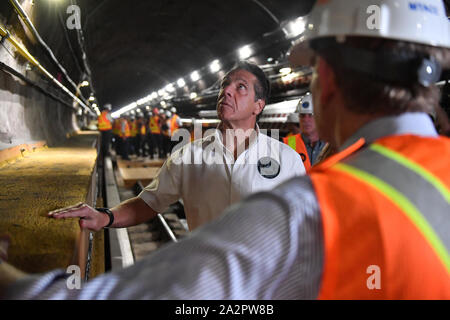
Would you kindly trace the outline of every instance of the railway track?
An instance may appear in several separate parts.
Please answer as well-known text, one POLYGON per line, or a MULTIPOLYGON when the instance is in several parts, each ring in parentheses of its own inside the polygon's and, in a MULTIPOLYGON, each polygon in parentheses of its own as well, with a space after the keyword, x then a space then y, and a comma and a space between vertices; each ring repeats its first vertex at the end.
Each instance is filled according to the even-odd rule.
MULTIPOLYGON (((180 203, 175 203, 168 208, 165 212, 159 214, 153 219, 137 226, 127 228, 135 261, 137 261, 157 250, 164 245, 170 242, 176 242, 188 233, 187 227, 185 221, 182 217, 184 213, 180 203)), ((134 196, 142 192, 143 186, 140 181, 134 186, 133 190, 134 196)))

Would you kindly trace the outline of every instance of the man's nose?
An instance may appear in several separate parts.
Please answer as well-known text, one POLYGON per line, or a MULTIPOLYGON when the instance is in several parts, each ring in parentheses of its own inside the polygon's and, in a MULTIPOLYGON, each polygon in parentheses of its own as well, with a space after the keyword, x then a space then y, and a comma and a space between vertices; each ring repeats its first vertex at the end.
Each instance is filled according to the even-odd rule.
POLYGON ((229 96, 227 97, 232 97, 233 93, 233 90, 231 85, 227 85, 227 86, 223 88, 224 95, 229 96))

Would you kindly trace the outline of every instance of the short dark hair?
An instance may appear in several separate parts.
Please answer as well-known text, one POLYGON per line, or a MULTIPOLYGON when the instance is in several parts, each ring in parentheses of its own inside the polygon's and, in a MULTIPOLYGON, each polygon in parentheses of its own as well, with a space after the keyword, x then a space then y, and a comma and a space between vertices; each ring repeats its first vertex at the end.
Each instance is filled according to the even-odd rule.
MULTIPOLYGON (((254 75, 258 79, 254 86, 255 92, 255 101, 261 99, 265 101, 265 105, 269 103, 271 87, 270 89, 270 82, 264 72, 260 67, 253 63, 246 61, 238 61, 232 69, 227 72, 226 77, 236 71, 240 70, 244 70, 249 72, 254 75)), ((262 112, 257 116, 257 122, 262 112)))

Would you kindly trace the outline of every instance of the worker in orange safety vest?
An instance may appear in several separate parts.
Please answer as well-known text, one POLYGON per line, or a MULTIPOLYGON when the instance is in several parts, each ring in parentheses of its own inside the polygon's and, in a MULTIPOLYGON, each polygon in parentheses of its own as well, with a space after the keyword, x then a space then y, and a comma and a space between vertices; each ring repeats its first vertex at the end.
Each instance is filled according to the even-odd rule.
POLYGON ((110 113, 110 112, 112 108, 111 104, 105 104, 105 105, 101 113, 98 117, 98 128, 101 133, 101 153, 104 157, 109 155, 109 150, 112 138, 112 119, 110 113))
POLYGON ((149 129, 151 134, 150 153, 149 155, 151 159, 153 159, 155 152, 159 155, 159 158, 164 158, 163 153, 163 144, 162 146, 163 138, 161 132, 161 119, 159 113, 159 109, 155 107, 153 110, 153 116, 150 117, 149 122, 149 129))
POLYGON ((300 132, 286 136, 282 141, 285 143, 298 152, 301 157, 306 170, 307 172, 316 162, 318 157, 327 143, 321 140, 320 141, 315 122, 313 117, 314 113, 313 104, 310 93, 300 99, 297 106, 296 113, 290 114, 288 117, 288 121, 293 122, 300 123, 300 132), (297 120, 292 118, 297 117, 297 120))
POLYGON ((130 160, 129 155, 130 143, 131 131, 129 121, 125 118, 129 116, 128 115, 121 117, 121 127, 119 135, 120 139, 120 154, 123 160, 130 160))

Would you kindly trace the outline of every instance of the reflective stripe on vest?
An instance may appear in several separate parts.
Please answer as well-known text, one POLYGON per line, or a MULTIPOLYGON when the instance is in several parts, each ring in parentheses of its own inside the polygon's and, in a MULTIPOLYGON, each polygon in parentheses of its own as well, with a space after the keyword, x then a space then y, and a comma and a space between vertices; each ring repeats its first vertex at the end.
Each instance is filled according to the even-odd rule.
POLYGON ((179 128, 177 121, 178 119, 178 115, 174 115, 170 120, 170 133, 172 137, 174 134, 179 128))
POLYGON ((140 126, 140 134, 144 136, 145 134, 146 136, 146 128, 145 124, 141 123, 140 126))
POLYGON ((138 126, 136 121, 132 121, 134 122, 131 122, 131 137, 136 137, 138 133, 138 126))
POLYGON ((150 118, 149 125, 151 133, 156 134, 160 134, 161 132, 159 125, 159 117, 156 117, 154 116, 150 118))
POLYGON ((98 118, 98 129, 101 131, 111 130, 112 129, 112 125, 111 123, 107 117, 107 111, 102 111, 99 117, 98 118))
POLYGON ((438 178, 424 168, 396 152, 378 144, 372 144, 370 148, 354 159, 345 163, 336 164, 335 169, 343 171, 368 184, 395 203, 416 227, 426 239, 450 274, 450 261, 449 248, 446 248, 443 241, 450 243, 450 191, 438 178), (414 181, 414 184, 404 185, 405 181, 414 181), (376 166, 383 162, 383 166, 376 166), (441 219, 447 215, 448 219, 441 219), (386 161, 391 162, 386 166, 386 161), (430 211, 430 205, 434 207, 430 211))
POLYGON ((114 121, 113 130, 113 134, 118 135, 120 135, 121 128, 121 124, 119 119, 117 119, 114 121))
POLYGON ((283 137, 283 142, 288 145, 300 155, 302 159, 306 171, 307 171, 311 168, 311 164, 307 151, 306 147, 300 133, 295 135, 288 136, 284 138, 283 137))
POLYGON ((122 138, 127 138, 131 136, 130 127, 127 120, 123 120, 124 122, 124 131, 122 131, 122 128, 121 128, 119 136, 122 138))

